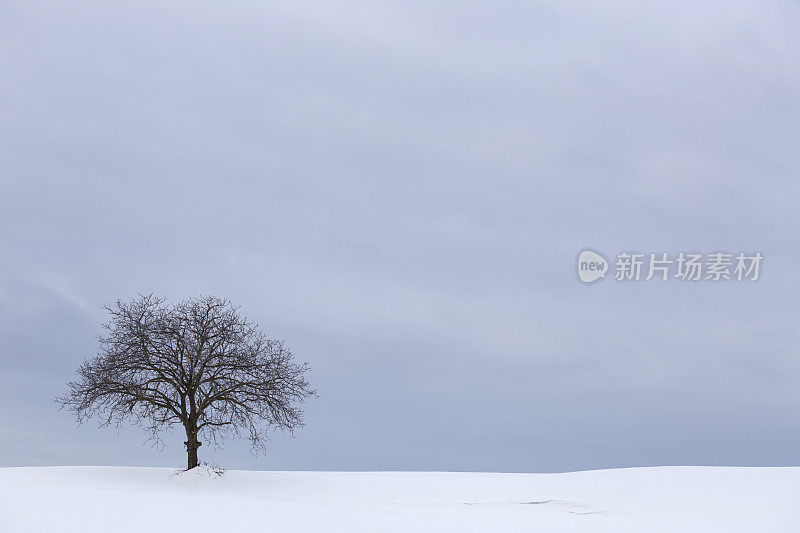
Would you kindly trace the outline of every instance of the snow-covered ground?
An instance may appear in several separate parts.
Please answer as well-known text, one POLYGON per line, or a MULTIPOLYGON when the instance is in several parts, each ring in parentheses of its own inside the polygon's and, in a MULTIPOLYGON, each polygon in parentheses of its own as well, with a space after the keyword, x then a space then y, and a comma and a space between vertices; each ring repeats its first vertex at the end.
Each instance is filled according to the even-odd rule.
POLYGON ((657 467, 546 474, 380 472, 372 473, 227 471, 220 478, 202 467, 181 475, 163 468, 103 467, 42 467, 34 468, 0 468, 0 532, 188 532, 387 531, 492 531, 684 533, 695 532, 800 533, 800 468, 657 467))

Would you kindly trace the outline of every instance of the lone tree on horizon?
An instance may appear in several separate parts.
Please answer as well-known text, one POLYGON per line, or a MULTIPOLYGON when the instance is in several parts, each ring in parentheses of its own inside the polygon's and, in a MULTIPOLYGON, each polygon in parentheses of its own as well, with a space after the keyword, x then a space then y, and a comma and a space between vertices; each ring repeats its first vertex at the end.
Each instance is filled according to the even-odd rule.
POLYGON ((68 392, 56 399, 61 406, 71 411, 80 423, 92 417, 99 418, 101 427, 121 424, 126 418, 145 428, 151 441, 161 443, 160 431, 175 425, 182 425, 186 433, 187 469, 198 466, 199 437, 208 438, 217 446, 226 434, 246 435, 255 450, 265 450, 266 431, 271 427, 291 431, 303 425, 303 411, 297 406, 316 393, 305 379, 308 363, 294 363, 292 354, 282 341, 272 340, 239 313, 239 309, 226 300, 210 296, 187 300, 174 305, 167 304, 163 299, 149 295, 103 307, 110 313, 110 320, 102 326, 107 332, 99 337, 100 349, 96 356, 84 362, 77 371, 79 379, 68 383, 68 392))

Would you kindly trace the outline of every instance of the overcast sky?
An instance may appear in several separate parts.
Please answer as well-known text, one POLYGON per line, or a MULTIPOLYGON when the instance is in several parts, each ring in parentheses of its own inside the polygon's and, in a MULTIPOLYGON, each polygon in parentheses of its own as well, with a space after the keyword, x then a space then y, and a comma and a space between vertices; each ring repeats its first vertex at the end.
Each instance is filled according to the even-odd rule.
POLYGON ((266 456, 252 456, 246 442, 228 442, 222 453, 201 447, 201 458, 232 468, 552 471, 664 464, 800 465, 800 289, 798 285, 800 210, 800 3, 794 0, 658 2, 449 2, 311 3, 293 2, 1 2, 0 18, 0 465, 184 465, 183 434, 166 435, 166 450, 150 449, 137 429, 111 430, 76 424, 52 402, 84 358, 94 354, 104 304, 152 292, 174 301, 207 293, 229 298, 273 337, 284 338, 300 360, 309 361, 319 397, 307 404, 307 426, 292 439, 277 433, 266 456), (587 287, 576 279, 575 258, 587 246, 613 257, 617 252, 760 251, 765 259, 757 282, 601 282, 587 287))

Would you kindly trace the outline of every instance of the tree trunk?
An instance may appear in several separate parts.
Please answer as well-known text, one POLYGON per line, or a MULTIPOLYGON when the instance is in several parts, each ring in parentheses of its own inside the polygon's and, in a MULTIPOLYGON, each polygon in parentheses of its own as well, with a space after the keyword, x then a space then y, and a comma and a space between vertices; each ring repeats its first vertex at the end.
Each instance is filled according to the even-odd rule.
POLYGON ((186 427, 187 439, 185 443, 187 451, 187 469, 191 469, 198 466, 198 459, 197 450, 203 444, 197 440, 197 432, 196 428, 186 427))

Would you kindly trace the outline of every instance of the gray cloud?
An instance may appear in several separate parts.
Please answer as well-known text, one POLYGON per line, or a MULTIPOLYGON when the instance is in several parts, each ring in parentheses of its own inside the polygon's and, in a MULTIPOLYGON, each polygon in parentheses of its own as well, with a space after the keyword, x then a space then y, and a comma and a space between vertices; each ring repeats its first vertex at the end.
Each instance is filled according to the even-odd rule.
POLYGON ((269 456, 253 458, 241 442, 211 456, 234 468, 553 470, 651 464, 796 464, 798 395, 796 246, 797 198, 800 44, 797 3, 774 2, 617 3, 599 6, 584 2, 333 4, 239 2, 232 5, 5 3, 0 18, 0 181, 0 427, 8 441, 0 452, 1 464, 181 464, 180 437, 160 455, 145 447, 135 428, 116 432, 74 426, 51 402, 83 358, 92 353, 104 303, 152 291, 174 300, 206 292, 229 297, 311 365, 320 397, 308 406, 308 427, 291 440, 276 434, 269 456), (580 286, 573 271, 575 254, 586 245, 602 251, 760 250, 766 256, 762 279, 752 284, 614 283, 580 286))

